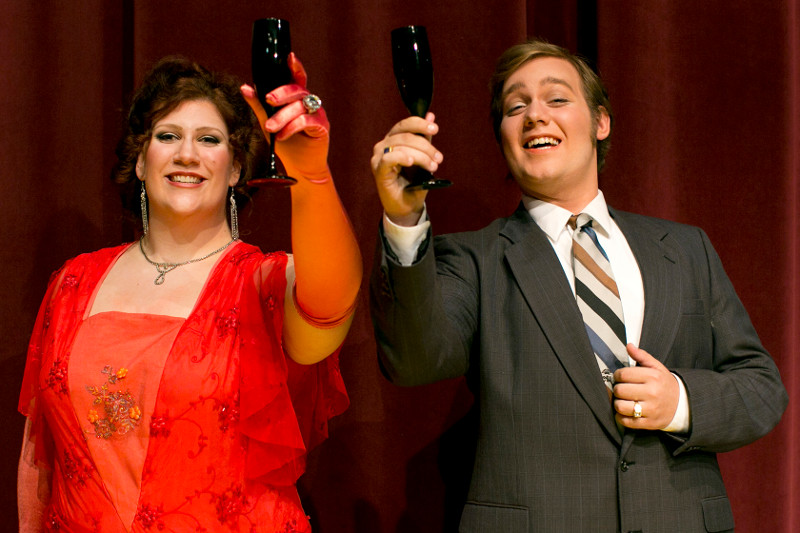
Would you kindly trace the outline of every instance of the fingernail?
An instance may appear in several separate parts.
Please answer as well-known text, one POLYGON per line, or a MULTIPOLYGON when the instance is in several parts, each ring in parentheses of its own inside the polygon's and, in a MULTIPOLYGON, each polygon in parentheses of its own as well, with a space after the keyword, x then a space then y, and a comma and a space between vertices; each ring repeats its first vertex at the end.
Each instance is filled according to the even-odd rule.
POLYGON ((440 152, 436 152, 434 156, 434 160, 438 163, 441 163, 443 160, 443 154, 440 152))
POLYGON ((431 172, 435 172, 438 168, 438 164, 436 161, 432 161, 429 165, 429 171, 431 172))
POLYGON ((245 84, 241 86, 240 90, 245 97, 251 97, 255 96, 255 92, 252 87, 246 84, 245 84))
POLYGON ((435 131, 436 129, 436 125, 432 123, 429 123, 427 126, 427 130, 431 132, 435 131))

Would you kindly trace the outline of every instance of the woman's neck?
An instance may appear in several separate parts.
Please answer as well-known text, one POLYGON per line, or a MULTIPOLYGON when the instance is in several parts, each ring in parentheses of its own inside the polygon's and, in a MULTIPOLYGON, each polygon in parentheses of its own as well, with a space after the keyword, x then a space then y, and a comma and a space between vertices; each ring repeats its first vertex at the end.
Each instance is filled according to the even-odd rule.
POLYGON ((226 220, 224 219, 216 223, 203 225, 183 224, 164 224, 157 220, 151 220, 149 224, 149 233, 142 239, 148 254, 155 262, 181 262, 197 258, 217 249, 231 241, 231 233, 226 220))

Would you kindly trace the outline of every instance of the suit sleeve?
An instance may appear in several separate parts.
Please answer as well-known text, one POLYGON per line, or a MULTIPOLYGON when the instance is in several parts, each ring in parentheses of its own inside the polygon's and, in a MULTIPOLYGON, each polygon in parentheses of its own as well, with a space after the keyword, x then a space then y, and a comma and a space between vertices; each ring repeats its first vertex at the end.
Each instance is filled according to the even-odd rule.
POLYGON ((714 452, 725 452, 747 444, 765 435, 778 423, 788 403, 788 397, 775 363, 762 345, 746 312, 723 268, 720 259, 703 231, 699 230, 708 268, 708 296, 711 337, 710 354, 701 353, 694 368, 674 369, 686 385, 691 413, 691 431, 689 437, 675 452, 703 450, 714 452), (704 364, 710 357, 710 365, 704 364))
POLYGON ((467 250, 449 238, 438 238, 432 247, 430 234, 420 248, 418 259, 413 265, 404 267, 395 259, 382 238, 378 245, 371 281, 371 312, 377 340, 379 360, 383 373, 395 384, 408 386, 424 384, 464 375, 469 367, 471 350, 477 327, 479 285, 475 263, 467 250))

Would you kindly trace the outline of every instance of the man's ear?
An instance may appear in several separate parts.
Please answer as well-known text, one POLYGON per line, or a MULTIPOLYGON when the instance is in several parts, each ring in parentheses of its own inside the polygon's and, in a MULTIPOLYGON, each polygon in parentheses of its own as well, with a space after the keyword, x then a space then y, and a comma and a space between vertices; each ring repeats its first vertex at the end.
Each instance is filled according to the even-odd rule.
POLYGON ((599 105, 596 121, 597 121, 596 138, 598 141, 606 139, 611 134, 611 119, 605 107, 599 105))

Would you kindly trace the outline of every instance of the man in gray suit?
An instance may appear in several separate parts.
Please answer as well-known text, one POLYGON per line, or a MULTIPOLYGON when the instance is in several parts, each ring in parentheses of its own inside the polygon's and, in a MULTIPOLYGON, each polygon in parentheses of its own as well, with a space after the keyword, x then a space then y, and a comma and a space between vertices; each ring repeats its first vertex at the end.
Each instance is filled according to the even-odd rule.
POLYGON ((471 376, 480 420, 473 472, 459 531, 466 532, 600 531, 689 532, 734 530, 733 517, 715 454, 743 446, 763 436, 777 424, 788 402, 776 365, 761 344, 705 233, 698 228, 610 209, 597 185, 612 126, 612 113, 602 82, 583 61, 557 46, 533 41, 509 49, 499 60, 492 83, 495 132, 511 173, 525 194, 517 212, 478 231, 432 237, 424 205, 425 191, 406 192, 402 168, 416 166, 435 171, 443 156, 430 141, 439 129, 432 115, 402 119, 375 147, 371 163, 384 211, 380 262, 372 273, 372 309, 381 366, 393 383, 415 385, 463 375, 471 376), (581 279, 583 267, 573 260, 573 235, 587 232, 602 255, 621 311, 621 347, 606 361, 582 302, 594 301, 581 279), (569 224, 572 215, 588 216, 589 224, 569 224))

